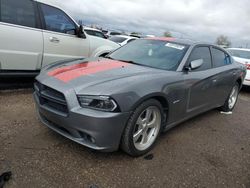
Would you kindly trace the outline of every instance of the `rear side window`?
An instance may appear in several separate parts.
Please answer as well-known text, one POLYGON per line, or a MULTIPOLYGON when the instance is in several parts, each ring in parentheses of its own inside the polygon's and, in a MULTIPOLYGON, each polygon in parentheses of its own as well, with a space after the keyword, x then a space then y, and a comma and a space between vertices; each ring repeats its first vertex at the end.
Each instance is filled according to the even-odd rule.
POLYGON ((45 26, 46 24, 46 30, 63 33, 75 35, 76 29, 76 27, 74 23, 64 12, 59 9, 47 5, 41 4, 41 8, 44 16, 45 26))
POLYGON ((212 67, 212 61, 209 47, 196 47, 192 52, 189 59, 189 64, 193 61, 200 59, 203 59, 203 65, 197 69, 193 70, 196 71, 201 71, 209 69, 213 68, 212 67))
POLYGON ((213 63, 214 67, 219 67, 231 64, 230 56, 221 50, 220 50, 216 48, 212 48, 213 63))
POLYGON ((35 28, 37 26, 36 22, 36 18, 34 5, 32 1, 30 0, 1 0, 1 8, 0 13, 1 13, 0 17, 2 22, 24 26, 31 27, 35 28))

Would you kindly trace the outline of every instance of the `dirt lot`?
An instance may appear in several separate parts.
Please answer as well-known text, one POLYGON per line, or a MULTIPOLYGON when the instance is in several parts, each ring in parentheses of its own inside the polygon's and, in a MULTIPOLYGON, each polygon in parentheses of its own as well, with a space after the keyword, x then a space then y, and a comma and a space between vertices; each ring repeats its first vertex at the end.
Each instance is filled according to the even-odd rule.
POLYGON ((222 115, 217 110, 211 111, 180 125, 168 132, 162 135, 152 153, 155 157, 151 160, 146 160, 142 157, 138 158, 132 158, 121 152, 109 153, 101 153, 90 150, 67 139, 53 132, 44 126, 37 120, 31 90, 28 89, 19 91, 0 91, 0 173, 6 170, 11 170, 13 173, 13 178, 5 187, 17 187, 21 188, 34 187, 92 187, 137 187, 217 187, 221 188, 226 187, 232 187, 232 188, 243 187, 250 188, 250 89, 245 89, 241 94, 233 115, 222 115))

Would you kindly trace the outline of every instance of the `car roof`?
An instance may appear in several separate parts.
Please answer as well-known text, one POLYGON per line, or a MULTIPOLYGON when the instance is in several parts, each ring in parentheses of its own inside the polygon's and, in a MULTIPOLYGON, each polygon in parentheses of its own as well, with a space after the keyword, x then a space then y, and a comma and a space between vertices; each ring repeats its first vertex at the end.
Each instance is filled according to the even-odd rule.
POLYGON ((226 48, 229 50, 233 50, 246 51, 250 51, 250 49, 244 48, 226 48))

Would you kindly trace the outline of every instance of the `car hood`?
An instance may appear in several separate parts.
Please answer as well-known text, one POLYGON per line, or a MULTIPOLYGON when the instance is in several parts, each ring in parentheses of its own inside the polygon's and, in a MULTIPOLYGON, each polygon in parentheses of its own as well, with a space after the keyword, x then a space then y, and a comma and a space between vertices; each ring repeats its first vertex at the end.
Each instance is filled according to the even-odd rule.
POLYGON ((39 80, 49 85, 54 88, 59 87, 65 87, 70 88, 75 90, 76 94, 106 94, 118 89, 119 88, 123 88, 129 85, 136 85, 136 83, 145 83, 155 77, 166 76, 172 76, 176 73, 153 68, 137 65, 109 59, 103 58, 98 59, 86 60, 80 60, 58 65, 41 72, 41 76, 38 77, 39 80))

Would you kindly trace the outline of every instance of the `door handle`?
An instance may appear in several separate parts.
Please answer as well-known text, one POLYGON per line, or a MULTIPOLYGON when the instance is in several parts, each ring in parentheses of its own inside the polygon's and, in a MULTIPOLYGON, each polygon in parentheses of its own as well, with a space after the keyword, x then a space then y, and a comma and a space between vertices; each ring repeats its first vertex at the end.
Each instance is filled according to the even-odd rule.
POLYGON ((216 83, 217 81, 217 79, 215 79, 214 78, 213 83, 216 83))
POLYGON ((58 38, 54 37, 50 37, 50 42, 57 43, 61 42, 60 41, 58 38))

